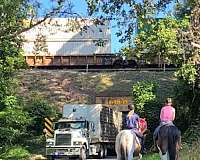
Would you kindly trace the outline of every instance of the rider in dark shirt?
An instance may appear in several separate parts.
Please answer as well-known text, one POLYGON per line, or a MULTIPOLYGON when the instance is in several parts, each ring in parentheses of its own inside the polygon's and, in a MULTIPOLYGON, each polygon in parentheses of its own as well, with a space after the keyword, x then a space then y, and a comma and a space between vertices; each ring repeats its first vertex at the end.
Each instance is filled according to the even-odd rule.
POLYGON ((141 142, 142 149, 142 153, 145 153, 144 141, 144 137, 142 133, 139 130, 139 115, 134 112, 134 106, 130 104, 128 106, 129 111, 126 117, 126 127, 127 129, 131 129, 139 138, 141 142))

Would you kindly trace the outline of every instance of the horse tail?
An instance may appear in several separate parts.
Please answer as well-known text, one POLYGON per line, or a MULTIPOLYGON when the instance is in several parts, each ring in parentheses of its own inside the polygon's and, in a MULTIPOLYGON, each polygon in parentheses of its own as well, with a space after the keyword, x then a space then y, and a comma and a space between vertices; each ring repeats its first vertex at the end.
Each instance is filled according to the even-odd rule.
POLYGON ((116 140, 115 147, 117 155, 117 160, 127 160, 127 155, 126 157, 127 153, 126 155, 127 150, 126 147, 126 143, 125 139, 126 141, 125 137, 127 136, 122 135, 126 132, 122 131, 117 135, 116 140))
POLYGON ((121 143, 121 160, 127 160, 128 155, 127 154, 127 150, 126 146, 123 145, 123 143, 121 143))
POLYGON ((176 160, 176 145, 178 136, 177 133, 178 130, 177 129, 175 126, 170 126, 168 132, 168 147, 169 159, 172 160, 176 160))

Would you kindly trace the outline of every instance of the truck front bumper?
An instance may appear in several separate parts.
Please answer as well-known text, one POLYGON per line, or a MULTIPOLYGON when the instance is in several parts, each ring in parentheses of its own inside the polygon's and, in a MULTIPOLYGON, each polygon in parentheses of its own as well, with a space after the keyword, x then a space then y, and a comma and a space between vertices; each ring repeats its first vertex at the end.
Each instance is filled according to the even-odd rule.
POLYGON ((62 157, 67 156, 71 157, 75 156, 79 156, 80 154, 80 148, 74 147, 64 147, 66 148, 58 147, 46 147, 46 155, 49 156, 62 157))

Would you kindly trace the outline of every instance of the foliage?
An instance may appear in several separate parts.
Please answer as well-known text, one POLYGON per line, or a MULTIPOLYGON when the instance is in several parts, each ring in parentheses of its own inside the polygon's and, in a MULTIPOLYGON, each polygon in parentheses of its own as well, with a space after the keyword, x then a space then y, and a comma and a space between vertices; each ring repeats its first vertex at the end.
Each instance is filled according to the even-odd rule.
POLYGON ((26 111, 25 113, 19 105, 18 107, 18 103, 15 96, 8 96, 7 98, 6 96, 5 103, 6 107, 2 110, 0 112, 0 127, 1 125, 0 132, 1 132, 0 139, 1 139, 0 144, 2 146, 6 145, 10 145, 19 143, 22 137, 27 134, 26 132, 26 128, 30 121, 31 120, 26 111))
POLYGON ((130 0, 114 0, 110 1, 100 0, 86 0, 88 5, 88 9, 89 15, 93 15, 93 14, 103 20, 108 20, 106 19, 118 21, 115 23, 119 30, 118 31, 117 36, 121 37, 120 43, 121 42, 123 42, 131 40, 136 28, 137 28, 137 20, 146 18, 150 16, 161 9, 165 8, 167 4, 171 3, 173 1, 169 0, 168 1, 164 0, 156 1, 147 0, 140 2, 142 1, 130 0))
POLYGON ((146 19, 146 21, 143 21, 139 22, 139 32, 134 41, 135 43, 135 53, 137 57, 140 57, 148 61, 153 61, 156 57, 160 57, 161 61, 167 63, 172 63, 176 64, 182 62, 183 57, 182 54, 180 46, 177 39, 177 33, 178 29, 184 29, 188 27, 189 23, 189 19, 186 17, 185 19, 181 20, 176 20, 175 18, 168 17, 161 19, 146 19))
POLYGON ((144 105, 144 109, 143 112, 140 112, 140 116, 143 117, 145 117, 147 121, 148 127, 148 128, 150 131, 150 132, 146 137, 145 144, 147 148, 152 148, 153 144, 154 145, 152 140, 153 136, 153 133, 155 129, 159 124, 160 120, 159 119, 160 110, 163 104, 160 102, 159 102, 157 98, 153 101, 149 102, 144 105))
POLYGON ((31 125, 28 126, 28 128, 33 134, 34 135, 41 135, 43 133, 44 125, 43 127, 44 122, 44 118, 46 117, 57 118, 59 116, 58 109, 54 106, 50 104, 41 97, 36 94, 32 94, 30 99, 25 108, 25 111, 27 111, 29 116, 32 118, 32 122, 31 125))
POLYGON ((176 5, 175 10, 175 15, 178 19, 182 19, 186 16, 190 16, 192 11, 195 6, 196 6, 197 2, 196 0, 188 0, 184 1, 181 2, 180 0, 176 5))
POLYGON ((150 134, 147 135, 145 143, 147 148, 151 148, 153 144, 152 138, 153 136, 152 134, 159 123, 159 117, 160 109, 162 106, 158 99, 156 95, 157 93, 156 91, 158 86, 157 83, 153 82, 145 81, 140 81, 133 85, 133 90, 132 90, 134 106, 135 104, 136 108, 136 109, 140 116, 146 118, 148 125, 148 129, 150 130, 150 134))
MULTIPOLYGON (((67 8, 63 9, 67 1, 58 0, 60 1, 54 1, 53 8, 48 9, 44 11, 46 12, 39 12, 44 9, 39 1, 35 0, 31 1, 27 0, 16 0, 13 4, 13 1, 4 0, 0 0, 0 9, 1 19, 0 23, 1 27, 0 34, 0 127, 1 125, 0 132, 1 132, 0 139, 0 146, 6 147, 5 146, 9 147, 15 144, 22 145, 29 132, 26 130, 28 125, 32 122, 29 114, 24 109, 23 102, 19 102, 16 92, 17 84, 14 78, 15 73, 17 71, 25 66, 25 60, 24 62, 23 52, 21 48, 22 42, 23 40, 20 34, 39 24, 48 18, 54 15, 59 14, 61 9, 67 11, 67 8), (23 19, 31 19, 29 25, 23 25, 23 19), (42 13, 44 13, 44 18, 36 22, 32 20, 35 18, 41 17, 41 16, 42 13)), ((11 156, 16 156, 12 154, 19 151, 15 150, 11 151, 7 154, 11 154, 11 156)), ((22 159, 23 157, 20 158, 16 157, 13 159, 22 159)), ((12 157, 7 158, 12 160, 12 157)), ((21 149, 18 150, 21 152, 21 149)))
POLYGON ((156 1, 147 0, 143 1, 135 1, 120 0, 122 1, 115 0, 111 1, 97 0, 87 0, 88 5, 88 9, 89 15, 94 15, 98 17, 103 21, 108 19, 116 21, 116 27, 118 27, 118 31, 116 34, 120 39, 121 43, 128 42, 128 46, 127 46, 120 51, 130 58, 130 57, 139 59, 140 58, 147 59, 147 63, 156 57, 160 57, 161 62, 170 63, 177 63, 181 64, 184 59, 182 49, 177 39, 177 31, 188 28, 189 23, 189 19, 188 14, 185 14, 180 11, 183 6, 194 6, 193 0, 186 2, 181 3, 176 1, 177 7, 176 6, 178 12, 179 10, 179 14, 182 13, 182 18, 173 17, 166 17, 162 19, 156 18, 156 15, 161 11, 165 11, 167 5, 171 3, 171 0, 165 1, 166 0, 156 1), (133 41, 134 33, 138 34, 134 42, 133 41), (135 45, 132 44, 135 43, 135 45))
POLYGON ((144 105, 149 102, 154 101, 156 97, 155 92, 156 88, 156 84, 151 82, 140 81, 142 82, 137 82, 137 83, 133 85, 133 87, 132 91, 134 104, 135 104, 137 109, 139 110, 143 110, 144 109, 144 105))
POLYGON ((20 146, 15 146, 11 147, 10 149, 10 147, 6 149, 6 151, 2 154, 0 155, 0 159, 5 160, 26 160, 30 157, 30 153, 24 148, 20 146))
POLYGON ((39 55, 41 53, 48 53, 48 48, 46 42, 46 36, 38 34, 35 41, 34 42, 34 49, 33 47, 34 51, 34 55, 39 55))
POLYGON ((9 145, 18 144, 22 138, 26 133, 26 126, 30 123, 30 119, 27 113, 22 111, 23 109, 16 97, 15 94, 16 82, 14 78, 14 73, 20 68, 24 67, 24 59, 22 55, 22 51, 20 48, 22 40, 21 40, 20 36, 10 36, 11 31, 14 33, 18 31, 17 18, 23 17, 23 13, 19 13, 19 7, 22 1, 16 1, 16 3, 12 3, 11 1, 3 1, 0 10, 1 15, 3 15, 1 20, 0 43, 0 48, 1 52, 0 57, 0 126, 1 126, 0 130, 1 134, 0 136, 1 142, 0 141, 1 146, 9 145))
POLYGON ((175 73, 176 77, 180 79, 181 80, 187 81, 185 82, 189 84, 194 84, 196 80, 197 76, 197 73, 195 65, 191 64, 183 64, 183 66, 175 73))
POLYGON ((186 85, 186 83, 182 81, 177 81, 177 83, 174 88, 174 106, 176 109, 176 116, 175 123, 177 126, 177 127, 181 129, 182 133, 184 133, 187 129, 189 126, 190 121, 191 117, 189 114, 190 104, 191 106, 191 101, 193 98, 193 94, 192 90, 190 86, 186 85))
POLYGON ((197 84, 197 80, 199 76, 195 66, 191 64, 184 64, 176 73, 176 75, 178 79, 177 85, 177 89, 175 91, 175 98, 177 105, 177 109, 179 110, 177 122, 181 128, 184 132, 184 140, 190 143, 197 140, 199 138, 200 134, 199 135, 200 129, 200 122, 199 124, 200 116, 199 117, 200 110, 199 105, 200 101, 199 96, 200 98, 200 91, 197 84))
POLYGON ((120 54, 126 57, 131 59, 131 58, 135 57, 134 58, 138 59, 141 57, 137 54, 135 54, 135 48, 130 46, 126 47, 125 47, 120 50, 120 54))
POLYGON ((69 15, 74 16, 77 14, 72 12, 72 5, 71 1, 67 0, 52 0, 48 2, 52 4, 47 7, 48 6, 44 3, 48 3, 46 1, 34 0, 28 1, 30 0, 16 0, 14 4, 12 1, 4 0, 0 0, 0 4, 2 4, 0 10, 1 15, 1 20, 0 25, 1 23, 0 39, 3 39, 8 37, 10 38, 14 38, 21 34, 23 32, 27 31, 37 25, 43 22, 48 18, 50 18, 54 16, 65 16, 69 15), (28 19, 30 20, 28 24, 24 23, 24 20, 26 20, 28 19), (37 21, 33 20, 38 18, 41 20, 37 21))

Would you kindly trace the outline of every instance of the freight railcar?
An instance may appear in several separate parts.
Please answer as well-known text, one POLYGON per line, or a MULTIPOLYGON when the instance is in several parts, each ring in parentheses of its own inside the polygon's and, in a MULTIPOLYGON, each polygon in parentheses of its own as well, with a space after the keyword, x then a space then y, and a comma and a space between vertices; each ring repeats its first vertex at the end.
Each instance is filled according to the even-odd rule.
POLYGON ((134 60, 130 61, 124 61, 116 55, 111 53, 111 34, 108 21, 103 24, 95 24, 95 21, 88 19, 83 20, 61 18, 55 18, 51 19, 47 19, 46 21, 24 33, 23 34, 25 41, 23 44, 24 54, 27 64, 32 67, 50 67, 79 66, 101 66, 120 67, 124 66, 135 67, 136 63, 134 60))

